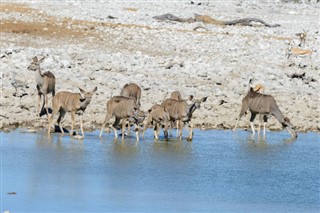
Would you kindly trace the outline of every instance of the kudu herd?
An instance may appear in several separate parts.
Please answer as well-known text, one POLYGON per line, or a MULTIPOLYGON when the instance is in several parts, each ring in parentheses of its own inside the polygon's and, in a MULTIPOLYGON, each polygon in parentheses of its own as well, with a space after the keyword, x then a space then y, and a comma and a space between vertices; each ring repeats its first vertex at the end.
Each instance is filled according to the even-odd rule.
MULTIPOLYGON (((182 141, 182 127, 186 124, 189 128, 189 135, 186 139, 190 142, 193 138, 193 131, 194 125, 192 121, 193 114, 195 110, 200 108, 201 104, 207 100, 207 96, 196 100, 191 94, 187 100, 183 100, 180 92, 176 91, 172 92, 170 98, 164 100, 160 103, 152 106, 147 113, 141 110, 141 90, 140 86, 134 83, 130 83, 124 85, 118 96, 111 97, 106 103, 106 113, 104 121, 99 135, 100 139, 105 128, 111 127, 114 132, 114 138, 118 137, 117 130, 121 121, 121 129, 122 139, 124 139, 126 126, 128 126, 128 133, 130 133, 130 127, 133 123, 136 136, 136 140, 139 141, 139 134, 141 125, 143 125, 142 136, 144 136, 146 129, 153 125, 155 139, 159 139, 159 131, 162 126, 165 139, 168 140, 169 136, 168 129, 176 127, 177 131, 177 135, 182 141), (114 120, 111 125, 110 121, 114 116, 114 120)), ((28 68, 30 70, 36 71, 36 86, 38 93, 38 110, 37 114, 41 116, 45 105, 45 111, 48 118, 48 135, 50 135, 54 117, 59 112, 59 116, 57 121, 60 132, 65 133, 62 124, 62 120, 68 111, 71 115, 71 126, 70 135, 75 134, 73 132, 76 114, 80 115, 80 124, 81 136, 77 138, 84 138, 83 124, 82 120, 83 114, 90 103, 93 96, 97 90, 97 86, 91 91, 86 91, 80 88, 80 93, 74 93, 66 91, 61 91, 55 94, 55 76, 50 71, 42 72, 40 66, 45 58, 39 59, 35 56, 32 62, 28 68), (48 93, 52 93, 52 112, 51 116, 48 107, 48 93), (43 96, 43 103, 41 111, 40 106, 41 96, 43 96)), ((264 129, 263 134, 265 134, 266 123, 270 115, 273 115, 289 132, 293 138, 298 137, 294 127, 290 122, 288 118, 283 116, 276 103, 275 99, 270 95, 263 94, 264 86, 261 84, 254 85, 251 79, 249 82, 250 88, 247 94, 243 99, 240 115, 234 129, 236 129, 241 118, 245 114, 248 109, 251 113, 250 123, 253 134, 255 133, 253 122, 258 113, 260 116, 260 122, 264 121, 264 129)))

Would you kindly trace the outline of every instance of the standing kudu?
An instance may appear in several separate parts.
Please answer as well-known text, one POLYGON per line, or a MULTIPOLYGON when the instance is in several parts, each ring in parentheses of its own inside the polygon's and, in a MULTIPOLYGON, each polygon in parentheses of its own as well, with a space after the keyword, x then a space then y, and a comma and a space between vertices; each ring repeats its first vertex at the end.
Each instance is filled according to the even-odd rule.
POLYGON ((115 117, 115 121, 113 125, 112 126, 113 131, 114 129, 115 138, 119 137, 118 136, 117 133, 117 129, 116 129, 120 122, 121 119, 122 121, 122 140, 124 140, 125 130, 125 126, 127 121, 135 123, 136 140, 139 141, 139 133, 138 124, 142 122, 144 118, 145 115, 139 110, 135 99, 133 98, 121 96, 115 96, 108 100, 106 104, 107 112, 105 119, 102 125, 99 137, 101 138, 102 136, 103 131, 106 125, 109 127, 109 121, 113 116, 115 117))
POLYGON ((188 123, 190 128, 189 131, 189 136, 187 140, 191 141, 193 137, 193 124, 191 120, 193 113, 196 109, 200 108, 201 103, 206 101, 208 97, 204 97, 198 100, 193 100, 193 96, 189 96, 189 100, 194 102, 192 104, 188 104, 187 101, 183 100, 178 101, 173 99, 167 99, 160 105, 164 106, 165 110, 165 111, 169 113, 170 119, 172 121, 178 121, 179 123, 179 131, 180 141, 182 138, 182 123, 188 123))
POLYGON ((36 78, 36 86, 38 93, 38 111, 37 113, 40 117, 41 115, 42 110, 45 104, 45 106, 47 117, 48 115, 48 99, 47 94, 52 93, 52 96, 55 96, 55 77, 53 73, 49 71, 43 72, 42 74, 40 67, 41 62, 45 59, 45 57, 39 60, 37 57, 34 57, 32 62, 28 67, 29 70, 36 71, 35 80, 36 78), (43 104, 40 112, 40 109, 41 96, 43 96, 43 104))
MULTIPOLYGON (((134 99, 138 108, 140 108, 141 104, 140 106, 141 92, 141 88, 135 83, 128 83, 130 84, 125 84, 121 90, 120 95, 120 96, 129 97, 134 99)), ((128 127, 128 132, 130 135, 130 128, 131 124, 129 120, 128 127)))
POLYGON ((286 128, 293 138, 297 138, 297 132, 295 131, 295 127, 291 124, 290 120, 286 117, 285 118, 277 105, 277 104, 274 98, 270 95, 262 94, 255 92, 254 92, 252 87, 251 86, 246 96, 243 98, 242 103, 241 112, 240 112, 238 120, 235 126, 234 131, 235 131, 241 118, 246 112, 248 108, 251 113, 250 122, 250 124, 253 134, 255 134, 254 125, 253 127, 253 122, 257 114, 259 114, 263 116, 264 124, 264 136, 265 134, 265 129, 268 116, 272 115, 281 123, 283 127, 287 127, 286 128))
POLYGON ((168 128, 170 120, 170 116, 169 115, 165 110, 164 106, 158 105, 160 104, 156 104, 152 106, 152 107, 149 111, 149 115, 148 115, 146 123, 144 125, 143 134, 142 132, 142 137, 144 137, 145 132, 151 123, 154 125, 154 136, 157 140, 159 136, 160 125, 161 126, 164 128, 164 134, 166 139, 168 139, 168 128))
POLYGON ((91 101, 93 94, 97 91, 97 87, 95 87, 92 92, 87 92, 80 88, 79 87, 80 93, 74 93, 66 91, 62 91, 57 93, 54 97, 52 103, 52 113, 51 118, 49 118, 48 134, 50 135, 50 130, 51 124, 55 115, 59 112, 60 114, 58 120, 58 122, 61 133, 64 133, 61 123, 62 120, 66 113, 66 112, 70 112, 71 114, 72 126, 71 125, 70 135, 72 135, 75 121, 75 115, 76 113, 80 115, 80 126, 82 137, 83 139, 84 137, 83 126, 82 121, 82 117, 85 110, 91 101))

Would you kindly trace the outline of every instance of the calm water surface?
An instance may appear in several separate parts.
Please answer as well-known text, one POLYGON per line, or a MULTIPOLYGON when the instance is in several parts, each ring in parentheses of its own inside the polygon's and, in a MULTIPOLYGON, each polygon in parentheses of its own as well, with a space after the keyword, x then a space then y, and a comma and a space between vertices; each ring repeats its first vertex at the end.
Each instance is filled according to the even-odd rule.
POLYGON ((45 132, 31 133, 21 133, 17 130, 9 133, 1 133, 1 212, 8 210, 12 212, 291 212, 320 212, 320 142, 318 133, 299 134, 299 138, 295 141, 286 140, 291 136, 286 132, 269 132, 265 141, 252 138, 250 133, 239 130, 235 133, 215 130, 205 131, 196 130, 193 143, 173 138, 168 142, 161 140, 154 142, 151 129, 138 144, 133 134, 124 141, 113 139, 113 134, 105 135, 101 141, 97 132, 86 132, 86 140, 80 141, 71 139, 66 135, 53 134, 49 140, 45 132))

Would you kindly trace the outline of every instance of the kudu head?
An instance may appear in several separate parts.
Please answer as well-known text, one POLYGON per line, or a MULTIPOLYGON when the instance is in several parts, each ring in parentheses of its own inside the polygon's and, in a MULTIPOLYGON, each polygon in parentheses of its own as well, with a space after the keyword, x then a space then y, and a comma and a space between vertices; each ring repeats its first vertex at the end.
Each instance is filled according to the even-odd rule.
POLYGON ((206 101, 207 99, 207 97, 204 97, 200 99, 194 99, 194 98, 191 94, 189 97, 189 101, 193 101, 193 104, 194 110, 197 109, 199 109, 201 105, 201 103, 206 101))
POLYGON ((92 91, 88 91, 90 92, 84 90, 80 88, 79 87, 80 93, 81 99, 80 97, 80 102, 84 103, 84 102, 89 104, 91 101, 93 94, 97 91, 97 87, 95 87, 92 91))
POLYGON ((286 128, 289 133, 290 133, 292 138, 297 138, 297 133, 295 129, 295 126, 290 122, 289 118, 285 117, 284 117, 282 122, 282 126, 286 128))
POLYGON ((44 56, 42 59, 39 60, 36 56, 34 58, 33 56, 33 61, 31 63, 28 67, 28 70, 30 70, 34 71, 40 68, 40 65, 45 58, 44 56))

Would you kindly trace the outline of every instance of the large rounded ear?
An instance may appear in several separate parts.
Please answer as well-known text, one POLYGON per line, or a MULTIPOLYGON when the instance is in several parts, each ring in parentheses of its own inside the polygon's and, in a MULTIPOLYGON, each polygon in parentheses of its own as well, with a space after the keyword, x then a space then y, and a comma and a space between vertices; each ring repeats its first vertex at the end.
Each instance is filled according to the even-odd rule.
POLYGON ((205 102, 206 101, 208 97, 203 97, 201 100, 201 102, 205 102))
POLYGON ((97 90, 97 85, 93 90, 92 92, 95 93, 97 90))
POLYGON ((37 56, 36 56, 32 58, 33 60, 33 62, 38 62, 38 60, 37 56))
POLYGON ((45 56, 38 61, 41 62, 47 57, 45 56))
POLYGON ((79 89, 81 93, 85 93, 85 91, 83 89, 79 88, 79 89))
POLYGON ((253 88, 255 87, 255 84, 252 83, 252 79, 250 79, 249 82, 250 87, 253 88))

